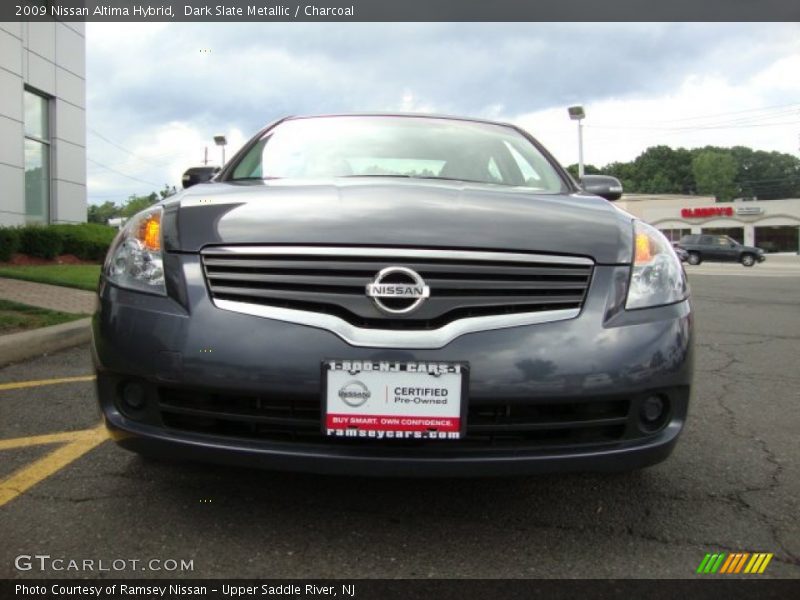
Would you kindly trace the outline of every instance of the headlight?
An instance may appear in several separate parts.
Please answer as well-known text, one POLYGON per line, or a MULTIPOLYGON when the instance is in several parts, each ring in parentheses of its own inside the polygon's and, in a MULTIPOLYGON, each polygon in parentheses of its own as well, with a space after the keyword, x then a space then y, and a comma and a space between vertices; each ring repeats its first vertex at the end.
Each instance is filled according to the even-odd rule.
POLYGON ((158 294, 166 295, 162 255, 162 243, 161 226, 162 210, 160 206, 148 209, 132 217, 114 241, 105 261, 104 273, 110 281, 121 287, 158 294))
POLYGON ((686 298, 688 290, 684 272, 679 259, 669 242, 656 228, 637 220, 634 225, 635 249, 630 283, 626 305, 626 309, 633 309, 658 306, 677 302, 686 298))

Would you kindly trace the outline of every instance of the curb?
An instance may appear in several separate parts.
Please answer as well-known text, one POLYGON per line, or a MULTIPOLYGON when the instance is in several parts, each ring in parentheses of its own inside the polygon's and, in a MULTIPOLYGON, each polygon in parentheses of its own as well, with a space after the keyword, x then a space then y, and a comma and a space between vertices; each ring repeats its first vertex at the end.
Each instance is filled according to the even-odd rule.
POLYGON ((52 326, 0 336, 0 367, 16 362, 85 343, 91 340, 91 318, 86 318, 52 326))

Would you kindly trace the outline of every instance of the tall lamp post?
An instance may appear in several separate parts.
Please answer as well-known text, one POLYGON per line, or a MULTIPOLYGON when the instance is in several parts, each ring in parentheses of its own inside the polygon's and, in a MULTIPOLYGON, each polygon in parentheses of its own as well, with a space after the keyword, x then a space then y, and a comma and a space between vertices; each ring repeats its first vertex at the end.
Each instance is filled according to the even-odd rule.
POLYGON ((583 180, 584 174, 583 145, 582 134, 582 121, 585 117, 585 112, 583 106, 579 105, 567 108, 571 120, 576 120, 578 123, 578 142, 579 160, 578 164, 579 170, 579 179, 583 180))
POLYGON ((221 147, 222 155, 222 167, 225 163, 225 147, 227 143, 226 137, 223 135, 215 135, 213 139, 216 145, 221 147))

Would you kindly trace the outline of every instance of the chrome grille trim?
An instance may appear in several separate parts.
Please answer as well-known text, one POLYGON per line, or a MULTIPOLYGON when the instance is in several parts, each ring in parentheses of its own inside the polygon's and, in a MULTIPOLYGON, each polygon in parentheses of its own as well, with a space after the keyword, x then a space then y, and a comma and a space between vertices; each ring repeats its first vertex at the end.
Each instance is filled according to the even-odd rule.
POLYGON ((360 347, 438 349, 464 334, 571 319, 578 316, 590 284, 594 262, 583 257, 484 251, 472 251, 401 248, 286 246, 225 246, 205 248, 201 251, 203 270, 213 304, 220 309, 331 331, 351 345, 360 347), (356 290, 368 281, 356 271, 380 267, 382 260, 412 265, 418 260, 420 267, 435 271, 430 277, 446 287, 438 302, 453 303, 451 310, 459 310, 459 297, 463 297, 463 314, 435 321, 435 315, 441 304, 431 306, 434 317, 415 314, 425 326, 401 326, 402 318, 382 323, 377 319, 364 318, 364 307, 356 290), (449 289, 447 264, 453 264, 456 289, 449 289), (306 274, 291 273, 293 260, 299 269, 312 269, 306 274), (533 296, 520 296, 514 288, 528 289, 533 296), (242 273, 243 269, 268 269, 262 272, 242 273), (483 315, 479 309, 482 301, 488 308, 483 315), (502 278, 503 269, 516 272, 502 278), (495 267, 502 273, 495 283, 495 267), (470 263, 477 270, 470 274, 470 263), (515 277, 534 278, 516 281, 515 277), (329 267, 332 275, 322 272, 329 267), (492 305, 502 295, 503 301, 492 305))
POLYGON ((348 247, 281 246, 228 246, 224 247, 207 247, 200 252, 205 256, 219 254, 264 255, 324 255, 354 257, 360 256, 387 257, 395 257, 399 255, 412 259, 419 258, 488 261, 516 262, 594 266, 594 261, 588 258, 556 255, 530 254, 502 252, 468 251, 398 248, 348 247))
POLYGON ((322 313, 312 312, 227 300, 213 299, 214 305, 224 310, 322 329, 332 332, 351 345, 359 347, 406 349, 440 349, 462 335, 471 333, 553 322, 575 318, 580 313, 580 309, 570 309, 464 318, 447 324, 436 330, 391 330, 359 328, 338 317, 322 313))

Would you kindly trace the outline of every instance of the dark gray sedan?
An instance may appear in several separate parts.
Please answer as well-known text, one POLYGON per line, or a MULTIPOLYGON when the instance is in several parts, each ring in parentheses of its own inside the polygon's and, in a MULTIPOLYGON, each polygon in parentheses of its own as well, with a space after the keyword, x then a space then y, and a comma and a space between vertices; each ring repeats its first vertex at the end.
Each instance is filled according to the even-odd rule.
POLYGON ((388 475, 492 475, 571 470, 626 470, 665 460, 676 443, 687 414, 692 374, 692 314, 685 275, 672 247, 660 232, 612 205, 622 190, 614 179, 594 176, 577 185, 552 156, 524 131, 512 125, 469 119, 412 115, 347 115, 283 119, 263 129, 210 181, 195 185, 132 218, 110 249, 99 288, 99 309, 94 318, 94 351, 100 407, 113 438, 124 448, 147 455, 316 472, 388 475))

